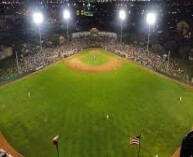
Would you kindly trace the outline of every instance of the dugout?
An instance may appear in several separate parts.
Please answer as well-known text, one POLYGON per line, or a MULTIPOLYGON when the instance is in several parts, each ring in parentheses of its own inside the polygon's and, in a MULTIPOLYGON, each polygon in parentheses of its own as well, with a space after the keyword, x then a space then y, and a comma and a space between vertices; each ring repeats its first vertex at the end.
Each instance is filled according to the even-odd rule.
POLYGON ((193 131, 189 133, 184 137, 184 139, 182 141, 181 148, 180 157, 193 157, 193 131))

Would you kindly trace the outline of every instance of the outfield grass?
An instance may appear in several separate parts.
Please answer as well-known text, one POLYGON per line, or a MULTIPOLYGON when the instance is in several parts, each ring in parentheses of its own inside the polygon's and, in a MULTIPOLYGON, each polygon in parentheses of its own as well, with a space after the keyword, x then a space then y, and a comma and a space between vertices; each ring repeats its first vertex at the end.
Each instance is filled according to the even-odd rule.
POLYGON ((64 65, 64 61, 50 66, 50 67, 23 80, 7 86, 0 90, 0 129, 8 140, 16 149, 27 157, 52 157, 57 156, 56 151, 51 142, 52 138, 59 133, 60 136, 59 141, 60 157, 132 157, 137 156, 137 147, 129 145, 129 136, 134 136, 140 133, 142 134, 141 149, 141 157, 153 157, 157 154, 161 157, 169 157, 172 152, 179 146, 184 135, 193 126, 193 93, 181 86, 173 82, 164 79, 143 69, 136 65, 127 62, 119 70, 106 73, 87 73, 75 72, 64 65), (178 101, 180 96, 182 96, 182 102, 178 101), (32 95, 28 98, 28 90, 32 95), (106 117, 107 113, 110 117, 107 121, 106 117))

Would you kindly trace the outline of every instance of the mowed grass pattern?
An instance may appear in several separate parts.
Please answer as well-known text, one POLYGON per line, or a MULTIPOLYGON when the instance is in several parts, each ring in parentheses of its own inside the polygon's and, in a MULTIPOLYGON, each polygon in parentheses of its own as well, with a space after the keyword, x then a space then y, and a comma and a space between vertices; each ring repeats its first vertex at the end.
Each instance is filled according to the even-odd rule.
POLYGON ((50 157, 57 156, 55 148, 52 144, 52 138, 59 133, 59 148, 61 157, 130 157, 137 156, 137 147, 129 145, 129 136, 135 136, 140 133, 142 134, 141 147, 141 156, 146 157, 153 157, 157 154, 164 157, 168 157, 179 147, 184 134, 193 126, 193 93, 187 90, 183 87, 177 84, 162 78, 128 62, 122 67, 116 71, 105 73, 97 73, 93 74, 76 72, 66 67, 62 61, 49 67, 44 70, 16 83, 7 86, 0 90, 0 129, 8 140, 16 149, 27 157, 50 157), (180 96, 182 96, 182 102, 178 101, 180 96), (109 114, 109 120, 105 119, 107 114, 109 114), (32 94, 28 98, 28 92, 32 94))

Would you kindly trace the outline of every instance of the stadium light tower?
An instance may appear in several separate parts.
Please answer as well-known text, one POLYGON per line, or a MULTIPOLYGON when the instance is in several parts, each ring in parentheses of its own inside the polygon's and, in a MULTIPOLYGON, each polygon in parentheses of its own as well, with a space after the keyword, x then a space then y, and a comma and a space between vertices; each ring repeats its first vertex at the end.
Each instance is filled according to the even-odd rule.
POLYGON ((121 21, 121 33, 120 42, 122 42, 122 33, 123 21, 125 20, 126 16, 126 12, 124 10, 120 10, 119 13, 119 18, 121 21))
POLYGON ((36 25, 38 25, 39 31, 40 45, 41 50, 42 52, 42 47, 41 34, 41 28, 40 27, 43 22, 43 18, 44 20, 43 15, 41 12, 37 12, 33 14, 33 20, 36 25))
POLYGON ((150 31, 151 25, 153 25, 154 24, 156 20, 156 16, 155 13, 148 13, 146 17, 146 22, 147 22, 149 26, 148 37, 147 48, 147 52, 149 52, 149 47, 150 35, 150 31))
POLYGON ((68 28, 69 21, 71 14, 70 16, 70 11, 68 10, 64 10, 63 13, 63 17, 65 21, 66 19, 67 23, 67 39, 69 39, 69 35, 68 28))

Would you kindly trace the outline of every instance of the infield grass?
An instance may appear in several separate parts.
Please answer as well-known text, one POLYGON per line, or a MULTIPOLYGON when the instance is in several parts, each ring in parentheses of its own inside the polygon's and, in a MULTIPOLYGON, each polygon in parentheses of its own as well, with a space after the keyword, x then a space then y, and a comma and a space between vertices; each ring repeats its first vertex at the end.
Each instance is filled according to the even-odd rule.
MULTIPOLYGON (((161 157, 168 157, 180 146, 181 140, 193 124, 193 93, 181 86, 173 82, 160 77, 136 65, 123 60, 126 63, 118 70, 106 73, 86 73, 76 72, 68 68, 63 61, 49 67, 27 78, 0 89, 0 129, 12 146, 27 157, 52 157, 57 156, 55 148, 52 144, 52 138, 57 135, 60 135, 59 140, 60 157, 132 157, 137 156, 137 147, 129 145, 129 136, 134 137, 140 133, 142 134, 141 147, 141 157, 153 157, 157 154, 161 157), (182 102, 179 101, 179 97, 182 97, 182 102), (105 119, 108 113, 109 119, 105 119), (30 91, 31 97, 27 96, 30 91)), ((82 54, 74 55, 75 57, 82 54)))
POLYGON ((81 58, 81 59, 84 63, 92 65, 97 66, 104 64, 109 61, 109 54, 105 53, 105 50, 100 49, 100 52, 99 50, 95 51, 94 50, 92 51, 92 49, 88 49, 88 51, 87 49, 85 53, 83 53, 83 54, 81 58), (97 52, 95 53, 97 54, 89 53, 90 51, 93 52, 97 52), (85 54, 86 52, 86 56, 85 54))

